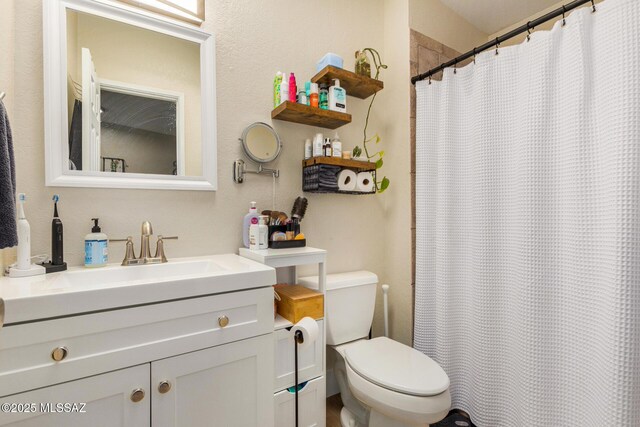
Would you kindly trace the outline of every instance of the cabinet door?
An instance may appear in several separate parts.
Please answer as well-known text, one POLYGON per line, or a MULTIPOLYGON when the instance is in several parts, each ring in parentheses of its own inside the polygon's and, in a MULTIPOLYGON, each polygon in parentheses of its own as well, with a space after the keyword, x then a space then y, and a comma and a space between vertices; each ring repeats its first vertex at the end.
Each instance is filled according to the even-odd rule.
POLYGON ((272 333, 261 336, 153 362, 151 370, 152 392, 153 396, 152 419, 153 427, 259 427, 273 426, 273 386, 274 366, 272 333))
MULTIPOLYGON (((299 400, 299 427, 325 427, 326 419, 326 399, 325 378, 321 377, 310 381, 299 391, 298 402, 299 400)), ((275 416, 275 427, 295 427, 295 394, 287 390, 274 394, 275 416)))
POLYGON ((0 426, 23 427, 137 427, 150 426, 150 402, 149 387, 150 365, 146 364, 138 366, 22 393, 0 398, 0 403, 5 404, 0 412, 0 426), (30 412, 5 412, 7 404, 15 406, 8 408, 23 411, 28 404, 30 412), (71 404, 62 407, 55 404, 71 404))

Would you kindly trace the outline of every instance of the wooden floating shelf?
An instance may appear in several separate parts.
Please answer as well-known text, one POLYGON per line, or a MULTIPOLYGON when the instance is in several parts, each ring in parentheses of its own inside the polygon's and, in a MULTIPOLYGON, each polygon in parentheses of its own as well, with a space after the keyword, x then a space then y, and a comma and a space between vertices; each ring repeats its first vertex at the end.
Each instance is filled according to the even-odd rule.
POLYGON ((303 160, 303 167, 314 166, 312 165, 322 164, 338 166, 345 168, 353 169, 357 169, 363 171, 375 171, 376 169, 375 163, 355 160, 349 159, 344 159, 336 157, 313 157, 309 159, 303 160))
POLYGON ((383 82, 369 77, 362 76, 347 70, 330 66, 326 66, 311 79, 311 82, 318 83, 326 83, 331 85, 333 79, 339 79, 341 87, 345 89, 348 96, 356 97, 364 100, 384 88, 383 82))
POLYGON ((335 129, 350 123, 352 119, 350 114, 326 110, 288 101, 285 101, 273 110, 271 114, 272 119, 285 121, 331 129, 335 129))

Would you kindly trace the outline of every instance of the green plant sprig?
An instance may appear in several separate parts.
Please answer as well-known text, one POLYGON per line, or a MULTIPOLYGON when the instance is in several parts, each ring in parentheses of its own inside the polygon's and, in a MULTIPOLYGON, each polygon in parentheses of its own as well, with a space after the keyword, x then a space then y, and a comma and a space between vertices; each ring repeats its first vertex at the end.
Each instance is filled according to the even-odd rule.
MULTIPOLYGON (((367 139, 367 130, 372 107, 377 95, 377 91, 373 96, 370 103, 366 117, 363 133, 363 146, 365 155, 369 161, 377 157, 375 161, 376 171, 383 166, 384 151, 379 151, 370 155, 367 144, 374 140, 377 145, 381 140, 380 136, 376 133, 372 138, 367 139)), ((374 79, 378 79, 379 75, 381 69, 388 69, 387 65, 383 64, 379 53, 374 48, 366 48, 361 51, 370 53, 372 57, 376 71, 374 79)), ((378 193, 382 193, 389 187, 390 181, 385 175, 381 181, 374 181, 375 189, 378 193)), ((363 151, 357 145, 353 151, 353 156, 358 158, 363 151)))

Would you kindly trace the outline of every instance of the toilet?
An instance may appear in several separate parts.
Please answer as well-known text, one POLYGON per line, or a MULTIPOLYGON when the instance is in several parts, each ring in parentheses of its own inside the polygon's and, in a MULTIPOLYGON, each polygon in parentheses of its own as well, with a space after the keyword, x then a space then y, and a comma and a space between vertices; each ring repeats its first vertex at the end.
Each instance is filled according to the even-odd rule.
MULTIPOLYGON (((450 409, 451 401, 448 376, 435 361, 415 349, 385 337, 367 339, 373 318, 378 280, 376 274, 366 271, 326 275, 326 343, 335 350, 336 359, 334 371, 344 406, 341 413, 341 423, 343 427, 387 427, 426 426, 444 419, 450 409)), ((300 278, 298 283, 317 289, 319 278, 315 277, 300 278)))

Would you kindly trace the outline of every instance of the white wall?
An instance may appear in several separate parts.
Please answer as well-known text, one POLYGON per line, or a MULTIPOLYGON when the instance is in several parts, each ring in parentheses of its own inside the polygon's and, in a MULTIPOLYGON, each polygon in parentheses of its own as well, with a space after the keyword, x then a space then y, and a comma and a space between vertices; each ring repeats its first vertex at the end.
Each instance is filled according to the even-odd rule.
POLYGON ((487 34, 479 30, 451 9, 444 5, 438 0, 409 0, 410 14, 410 27, 415 30, 445 45, 462 53, 467 51, 486 42, 487 34))
MULTIPOLYGON (((260 209, 271 208, 272 180, 267 176, 248 176, 243 185, 232 183, 232 161, 243 156, 238 139, 244 127, 255 121, 271 122, 272 96, 272 80, 276 71, 295 71, 300 82, 314 74, 316 61, 329 50, 345 58, 347 68, 353 69, 353 51, 366 46, 383 47, 382 1, 362 0, 346 2, 334 0, 296 2, 281 0, 268 2, 242 1, 206 1, 207 21, 202 28, 215 33, 217 46, 217 120, 219 192, 193 192, 57 188, 44 187, 42 28, 42 0, 24 0, 13 2, 6 9, 3 2, 2 21, 19 23, 14 32, 11 25, 0 26, 0 40, 9 47, 3 57, 0 84, 12 100, 8 105, 16 143, 18 191, 28 193, 27 215, 31 224, 33 253, 48 253, 50 247, 51 195, 57 192, 61 197, 59 208, 65 228, 65 258, 74 266, 83 262, 83 237, 90 229, 92 217, 100 217, 103 231, 114 238, 137 234, 142 221, 150 219, 157 234, 179 235, 181 239, 166 246, 169 259, 181 256, 236 252, 241 242, 241 221, 252 200, 256 200, 260 209), (311 28, 306 18, 314 16, 318 28, 311 28), (7 66, 3 58, 15 59, 15 68, 7 66)), ((383 199, 373 196, 319 195, 305 194, 309 199, 309 209, 302 226, 310 244, 329 250, 328 267, 331 272, 364 269, 381 272, 384 254, 384 235, 378 230, 384 222, 383 199)), ((283 139, 284 151, 274 166, 282 170, 277 182, 278 208, 289 211, 296 196, 301 194, 301 165, 304 139, 321 129, 275 121, 274 126, 283 139)), ((353 123, 338 130, 346 150, 359 142, 366 111, 366 103, 349 97, 349 110, 353 115, 353 123)), ((383 102, 373 114, 370 126, 384 135, 383 102)), ((120 261, 125 249, 115 244, 111 246, 111 261, 120 261)))

